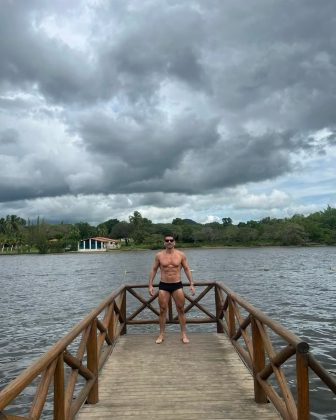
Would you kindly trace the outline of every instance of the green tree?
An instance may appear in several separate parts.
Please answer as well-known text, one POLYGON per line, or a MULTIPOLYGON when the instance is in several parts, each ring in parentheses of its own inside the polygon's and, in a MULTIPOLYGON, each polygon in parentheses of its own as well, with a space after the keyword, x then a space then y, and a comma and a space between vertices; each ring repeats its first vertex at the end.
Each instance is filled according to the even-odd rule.
POLYGON ((78 248, 78 243, 80 239, 80 232, 78 226, 74 225, 70 225, 70 228, 64 237, 64 248, 67 250, 76 251, 78 248))
POLYGON ((80 222, 75 224, 79 231, 79 235, 81 240, 83 239, 87 239, 91 237, 96 235, 96 228, 90 225, 86 222, 80 222))
POLYGON ((244 226, 242 227, 238 227, 238 231, 237 233, 236 240, 241 243, 248 243, 253 242, 258 238, 258 234, 259 234, 258 230, 250 227, 248 226, 244 226))
POLYGON ((175 218, 174 220, 173 218, 172 224, 175 225, 183 225, 183 220, 180 218, 175 218))
POLYGON ((233 245, 237 240, 239 232, 239 228, 237 226, 232 225, 225 227, 222 231, 221 238, 227 246, 228 245, 233 245))
POLYGON ((173 225, 197 225, 199 224, 195 221, 191 219, 185 218, 187 219, 175 218, 172 222, 173 225))
POLYGON ((324 226, 330 229, 336 229, 336 209, 333 208, 328 205, 327 209, 322 213, 322 222, 324 226))
POLYGON ((102 237, 107 237, 108 235, 108 229, 106 225, 102 224, 101 224, 96 227, 96 235, 102 237))
POLYGON ((45 254, 48 252, 49 248, 48 238, 47 231, 47 226, 43 219, 41 221, 39 217, 37 219, 36 225, 32 225, 32 234, 33 244, 41 254, 45 254))
POLYGON ((195 241, 195 239, 194 232, 191 226, 187 225, 182 227, 182 241, 184 242, 191 243, 195 241))
POLYGON ((129 223, 125 221, 122 221, 112 227, 111 236, 116 239, 124 239, 126 245, 129 245, 129 239, 133 229, 133 226, 129 223))
POLYGON ((132 226, 132 239, 133 237, 135 243, 138 244, 144 243, 143 242, 147 234, 149 234, 152 223, 149 219, 145 218, 143 218, 140 212, 136 211, 134 211, 133 216, 132 214, 129 218, 130 223, 132 226))
POLYGON ((117 224, 119 223, 119 220, 117 219, 110 219, 98 225, 97 228, 98 230, 102 228, 104 226, 106 229, 106 233, 107 235, 111 235, 112 228, 117 224))
POLYGON ((228 226, 232 225, 232 219, 229 217, 224 217, 226 218, 222 218, 223 227, 224 226, 228 226))
POLYGON ((7 215, 6 218, 1 218, 0 221, 1 246, 4 251, 5 246, 12 252, 14 248, 19 249, 23 243, 24 231, 24 227, 26 224, 25 220, 15 215, 7 215))
POLYGON ((307 234, 305 231, 304 227, 298 224, 294 223, 287 223, 281 233, 282 243, 284 245, 302 245, 306 243, 307 239, 307 234))

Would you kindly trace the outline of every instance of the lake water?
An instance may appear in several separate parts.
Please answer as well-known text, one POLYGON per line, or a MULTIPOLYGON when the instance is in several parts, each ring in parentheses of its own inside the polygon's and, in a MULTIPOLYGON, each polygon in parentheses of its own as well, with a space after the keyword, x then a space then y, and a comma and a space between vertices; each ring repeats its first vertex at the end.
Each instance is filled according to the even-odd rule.
MULTIPOLYGON (((0 388, 4 386, 61 337, 114 289, 123 283, 146 283, 155 251, 127 252, 114 251, 109 253, 89 254, 33 255, 0 256, 0 312, 0 388)), ((222 281, 241 296, 292 331, 310 344, 312 352, 328 371, 336 375, 336 247, 298 248, 270 247, 266 248, 232 249, 201 249, 185 250, 196 281, 207 280, 222 281)), ((312 393, 314 419, 336 419, 336 399, 317 384, 312 393)))

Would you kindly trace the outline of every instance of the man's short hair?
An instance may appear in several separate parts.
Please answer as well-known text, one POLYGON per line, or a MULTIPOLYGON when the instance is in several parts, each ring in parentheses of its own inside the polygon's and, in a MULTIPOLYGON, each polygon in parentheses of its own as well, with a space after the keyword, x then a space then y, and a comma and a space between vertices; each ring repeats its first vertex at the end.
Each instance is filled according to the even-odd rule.
POLYGON ((175 242, 176 239, 174 234, 165 234, 164 237, 164 239, 168 237, 172 237, 174 240, 175 242))

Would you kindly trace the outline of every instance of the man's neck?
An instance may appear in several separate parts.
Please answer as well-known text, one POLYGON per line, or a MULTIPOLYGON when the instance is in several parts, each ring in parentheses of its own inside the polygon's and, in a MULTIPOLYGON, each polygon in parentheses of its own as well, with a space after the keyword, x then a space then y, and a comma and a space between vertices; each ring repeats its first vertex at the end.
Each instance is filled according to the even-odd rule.
POLYGON ((167 254, 170 254, 174 253, 174 248, 170 248, 172 249, 167 249, 165 250, 167 254))

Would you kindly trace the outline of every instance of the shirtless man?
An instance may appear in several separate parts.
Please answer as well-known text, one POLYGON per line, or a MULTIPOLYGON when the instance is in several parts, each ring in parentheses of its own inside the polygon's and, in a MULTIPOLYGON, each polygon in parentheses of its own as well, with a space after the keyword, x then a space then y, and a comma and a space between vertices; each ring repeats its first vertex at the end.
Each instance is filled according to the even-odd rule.
POLYGON ((149 293, 152 297, 154 294, 153 282, 158 269, 160 268, 161 279, 159 285, 159 297, 160 315, 159 319, 160 327, 160 332, 159 336, 156 340, 156 344, 161 344, 164 340, 166 318, 166 314, 170 296, 174 299, 181 328, 181 339, 184 344, 190 343, 186 333, 186 321, 184 311, 184 307, 185 299, 181 279, 181 268, 183 268, 188 280, 190 284, 190 292, 194 295, 195 291, 191 271, 184 253, 175 249, 175 238, 171 235, 165 235, 164 242, 165 250, 157 253, 149 276, 149 293))

